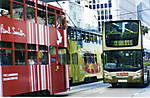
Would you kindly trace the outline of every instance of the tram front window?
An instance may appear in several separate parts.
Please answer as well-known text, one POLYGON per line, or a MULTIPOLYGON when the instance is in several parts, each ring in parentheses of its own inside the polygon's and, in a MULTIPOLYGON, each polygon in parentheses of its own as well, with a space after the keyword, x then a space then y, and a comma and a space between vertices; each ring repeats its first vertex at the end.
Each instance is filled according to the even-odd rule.
POLYGON ((104 68, 107 69, 125 69, 123 68, 127 69, 130 68, 128 69, 133 68, 141 68, 142 66, 142 51, 107 51, 109 52, 104 52, 104 68))

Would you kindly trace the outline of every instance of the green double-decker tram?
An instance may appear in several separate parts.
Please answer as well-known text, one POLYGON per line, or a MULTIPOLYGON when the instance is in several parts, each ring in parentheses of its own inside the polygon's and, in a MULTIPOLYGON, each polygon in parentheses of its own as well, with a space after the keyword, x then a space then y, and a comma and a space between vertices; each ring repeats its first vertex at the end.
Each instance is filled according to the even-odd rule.
POLYGON ((139 20, 124 20, 122 21, 115 21, 105 22, 103 30, 103 52, 102 56, 103 60, 104 72, 103 78, 105 83, 111 83, 113 87, 117 86, 119 84, 140 84, 143 86, 147 84, 149 84, 150 78, 148 67, 150 64, 150 49, 146 43, 150 42, 150 41, 148 38, 148 34, 145 34, 142 32, 141 23, 139 20))

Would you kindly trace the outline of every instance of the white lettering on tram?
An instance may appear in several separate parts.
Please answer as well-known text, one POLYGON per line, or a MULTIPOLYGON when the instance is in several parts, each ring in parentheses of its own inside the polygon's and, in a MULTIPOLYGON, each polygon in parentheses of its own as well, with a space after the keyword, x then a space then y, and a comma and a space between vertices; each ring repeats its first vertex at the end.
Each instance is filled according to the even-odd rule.
POLYGON ((3 81, 14 80, 18 80, 18 73, 12 73, 8 74, 3 74, 3 81))
POLYGON ((18 77, 12 77, 8 78, 3 78, 3 81, 14 80, 18 80, 18 77))
POLYGON ((13 34, 21 36, 25 36, 25 34, 22 29, 8 26, 3 24, 0 24, 0 33, 4 33, 13 34))
POLYGON ((3 74, 3 77, 12 76, 18 76, 18 73, 13 73, 9 74, 3 74))

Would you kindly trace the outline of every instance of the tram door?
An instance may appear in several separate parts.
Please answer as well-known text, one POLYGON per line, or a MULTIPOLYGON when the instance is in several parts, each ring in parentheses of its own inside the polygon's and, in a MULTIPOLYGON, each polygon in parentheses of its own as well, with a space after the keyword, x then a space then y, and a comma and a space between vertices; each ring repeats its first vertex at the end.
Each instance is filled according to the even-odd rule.
POLYGON ((53 87, 52 92, 55 93, 65 91, 66 91, 66 71, 65 67, 66 61, 66 49, 61 48, 59 49, 55 47, 51 47, 51 48, 50 50, 52 54, 51 55, 51 60, 52 76, 52 89, 53 87))

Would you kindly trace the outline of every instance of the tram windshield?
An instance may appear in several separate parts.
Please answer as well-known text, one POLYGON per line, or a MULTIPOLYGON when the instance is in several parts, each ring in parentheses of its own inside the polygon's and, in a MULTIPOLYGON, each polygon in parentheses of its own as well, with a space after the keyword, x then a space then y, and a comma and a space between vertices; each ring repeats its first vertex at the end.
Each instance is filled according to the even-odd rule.
POLYGON ((138 41, 139 29, 139 23, 138 21, 128 22, 124 22, 120 21, 118 22, 106 22, 105 25, 105 32, 106 36, 105 34, 106 46, 109 47, 125 47, 134 46, 138 45, 138 41))
POLYGON ((133 51, 130 50, 126 51, 128 50, 122 51, 120 51, 116 50, 118 51, 110 51, 104 52, 103 57, 104 55, 103 59, 104 57, 104 68, 107 69, 126 69, 141 68, 142 66, 142 51, 134 50, 135 51, 131 50, 133 51))

